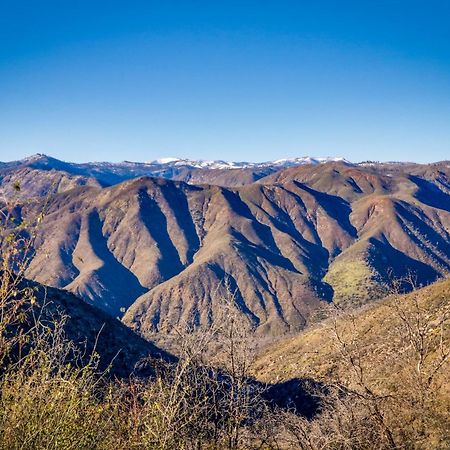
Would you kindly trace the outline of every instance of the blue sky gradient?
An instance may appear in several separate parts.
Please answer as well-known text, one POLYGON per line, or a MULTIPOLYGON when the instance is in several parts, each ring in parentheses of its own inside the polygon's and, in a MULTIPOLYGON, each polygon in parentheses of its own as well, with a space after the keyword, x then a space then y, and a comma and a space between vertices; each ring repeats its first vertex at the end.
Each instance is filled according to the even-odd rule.
POLYGON ((0 161, 17 159, 39 151, 69 161, 108 160, 151 160, 161 156, 258 161, 304 155, 343 156, 351 160, 412 160, 422 162, 450 159, 450 1, 413 1, 203 1, 40 1, 30 0, 25 2, 0 1, 0 161))

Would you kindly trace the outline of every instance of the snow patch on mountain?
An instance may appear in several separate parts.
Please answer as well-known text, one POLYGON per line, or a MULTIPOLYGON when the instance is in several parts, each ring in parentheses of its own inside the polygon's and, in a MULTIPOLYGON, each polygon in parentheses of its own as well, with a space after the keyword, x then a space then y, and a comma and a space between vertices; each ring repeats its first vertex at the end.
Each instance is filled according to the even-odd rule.
POLYGON ((163 158, 157 159, 153 161, 150 161, 149 164, 166 164, 173 163, 181 160, 179 159, 181 158, 173 157, 165 157, 163 158))
POLYGON ((319 164, 329 162, 342 162, 350 164, 344 157, 317 157, 303 156, 305 157, 287 158, 272 161, 260 162, 241 162, 218 160, 195 160, 172 157, 166 157, 157 159, 150 162, 149 164, 173 166, 187 166, 192 168, 207 169, 239 169, 254 168, 281 167, 289 167, 299 165, 314 164, 319 164))

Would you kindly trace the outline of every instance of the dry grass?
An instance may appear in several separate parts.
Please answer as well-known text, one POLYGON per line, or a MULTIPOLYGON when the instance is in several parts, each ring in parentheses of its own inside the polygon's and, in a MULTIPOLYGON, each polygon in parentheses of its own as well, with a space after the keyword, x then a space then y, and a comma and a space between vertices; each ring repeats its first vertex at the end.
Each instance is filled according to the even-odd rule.
POLYGON ((87 359, 83 347, 69 340, 64 333, 65 325, 72 318, 55 315, 53 321, 36 314, 46 306, 41 304, 37 309, 33 288, 24 287, 24 275, 29 261, 28 249, 32 248, 33 235, 27 232, 27 227, 13 216, 5 206, 1 231, 0 337, 0 449, 124 449, 221 449, 272 448, 273 433, 266 430, 270 422, 267 408, 258 389, 248 381, 249 351, 245 328, 240 326, 236 309, 225 302, 223 315, 203 334, 180 334, 181 359, 174 365, 150 358, 146 363, 152 365, 156 375, 150 379, 130 379, 118 381, 109 377, 108 371, 99 371, 101 356, 94 349, 87 359), (220 363, 213 367, 205 364, 202 356, 213 342, 221 342, 222 356, 220 363))
POLYGON ((322 412, 312 422, 291 417, 285 420, 287 424, 304 438, 313 436, 315 441, 300 448, 446 448, 450 440, 450 381, 448 375, 450 365, 450 279, 406 295, 394 295, 384 301, 356 313, 342 313, 307 332, 267 349, 253 367, 257 377, 268 382, 286 380, 296 377, 312 378, 328 386, 328 391, 315 393, 322 399, 322 412))
POLYGON ((450 279, 406 296, 395 296, 356 314, 346 313, 284 343, 279 342, 254 363, 254 347, 231 292, 209 328, 201 332, 179 332, 180 359, 176 365, 150 359, 156 375, 150 379, 115 380, 99 369, 99 356, 94 349, 87 361, 83 348, 70 341, 64 334, 64 322, 71 317, 56 317, 52 324, 35 315, 33 290, 22 286, 34 234, 6 206, 2 224, 0 311, 0 449, 158 449, 162 450, 189 449, 411 449, 448 448, 450 433, 450 398, 448 374, 450 353, 450 279), (289 380, 294 377, 311 377, 326 385, 311 391, 319 400, 320 409, 309 419, 299 416, 293 411, 277 409, 263 400, 263 389, 250 380, 251 366, 260 378, 269 381, 289 380), (218 351, 207 360, 204 355, 213 347, 218 351))

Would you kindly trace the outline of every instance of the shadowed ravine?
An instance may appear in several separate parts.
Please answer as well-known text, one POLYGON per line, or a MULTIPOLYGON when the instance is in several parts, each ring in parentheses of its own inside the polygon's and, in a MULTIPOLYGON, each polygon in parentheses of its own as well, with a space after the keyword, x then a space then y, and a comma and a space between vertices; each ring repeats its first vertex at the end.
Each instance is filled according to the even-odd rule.
MULTIPOLYGON (((253 324, 255 333, 277 335, 302 329, 325 303, 333 300, 345 305, 365 303, 385 289, 391 278, 416 273, 419 284, 427 284, 446 274, 450 267, 448 232, 450 221, 450 196, 440 189, 448 183, 448 166, 395 165, 360 166, 337 162, 311 166, 293 167, 273 173, 255 183, 232 188, 210 185, 195 186, 169 180, 142 177, 106 188, 77 188, 49 196, 48 202, 49 217, 44 219, 29 276, 47 284, 66 288, 115 316, 125 310, 124 323, 145 334, 170 333, 173 327, 191 323, 200 328, 207 325, 217 306, 214 294, 225 279, 231 280, 241 313, 253 324), (42 261, 46 261, 46 270, 42 270, 42 261)), ((30 213, 40 207, 38 199, 30 213)))

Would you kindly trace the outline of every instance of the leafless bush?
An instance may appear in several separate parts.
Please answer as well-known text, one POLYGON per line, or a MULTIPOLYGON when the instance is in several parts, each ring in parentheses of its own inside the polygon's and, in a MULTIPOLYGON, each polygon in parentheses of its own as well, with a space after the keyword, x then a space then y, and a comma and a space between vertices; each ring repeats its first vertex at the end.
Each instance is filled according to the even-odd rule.
MULTIPOLYGON (((312 391, 320 400, 321 407, 317 416, 310 420, 283 412, 283 418, 286 442, 294 448, 311 449, 410 449, 447 448, 450 436, 449 406, 445 406, 443 398, 448 398, 444 391, 449 368, 450 348, 450 305, 447 299, 441 299, 443 307, 433 309, 427 304, 428 299, 422 297, 420 291, 405 297, 400 295, 394 284, 394 290, 385 305, 392 311, 392 328, 390 336, 380 336, 381 342, 369 344, 364 335, 367 331, 361 328, 357 315, 337 309, 336 318, 331 322, 330 330, 338 356, 335 374, 326 378, 327 389, 312 391), (384 357, 398 364, 388 367, 375 367, 374 355, 385 352, 384 357)), ((400 283, 414 282, 414 278, 410 277, 400 283)))
POLYGON ((153 379, 107 380, 105 373, 98 373, 99 358, 94 349, 87 361, 83 349, 68 340, 63 333, 65 322, 71 318, 57 315, 52 319, 46 315, 40 316, 36 312, 46 308, 44 303, 35 310, 36 297, 24 279, 31 249, 33 236, 17 218, 5 213, 2 231, 2 314, 0 318, 1 329, 0 418, 0 448, 91 449, 220 449, 269 448, 273 441, 273 432, 263 419, 268 412, 260 395, 260 388, 249 380, 250 356, 251 352, 247 332, 238 324, 233 296, 223 300, 222 311, 211 324, 210 329, 200 333, 180 332, 181 352, 178 363, 172 364, 151 360, 157 374, 153 379), (214 345, 219 356, 213 362, 206 363, 205 354, 214 345))
POLYGON ((30 318, 29 314, 36 300, 33 289, 23 283, 24 277, 32 255, 36 228, 42 218, 41 214, 31 223, 23 219, 19 208, 14 199, 2 199, 0 203, 0 369, 13 349, 20 352, 20 347, 26 343, 33 328, 32 326, 21 327, 30 318))
POLYGON ((32 252, 35 229, 40 220, 40 215, 34 223, 25 222, 14 204, 5 201, 0 212, 0 277, 0 449, 157 449, 164 450, 187 449, 309 449, 410 449, 445 448, 449 438, 448 409, 440 401, 450 358, 449 334, 450 320, 449 304, 432 315, 424 299, 413 294, 406 299, 395 294, 387 303, 394 317, 393 342, 384 342, 389 348, 389 357, 401 358, 400 373, 386 374, 374 367, 373 348, 368 346, 356 315, 338 310, 330 329, 338 355, 339 370, 326 380, 326 386, 310 388, 320 407, 313 418, 300 417, 296 412, 277 409, 264 400, 264 386, 252 379, 251 372, 256 349, 250 323, 239 310, 238 299, 228 283, 216 292, 214 312, 209 327, 198 330, 186 325, 177 330, 179 355, 178 363, 166 363, 152 359, 147 362, 156 370, 153 379, 112 380, 99 370, 99 357, 94 350, 87 358, 82 349, 66 338, 63 331, 66 317, 43 318, 35 307, 35 291, 23 280, 32 252), (382 377, 390 377, 391 383, 379 382, 382 377))
MULTIPOLYGON (((180 361, 175 367, 165 367, 159 370, 156 382, 150 389, 153 395, 159 398, 166 398, 164 402, 157 404, 161 409, 158 415, 160 422, 151 426, 155 437, 166 436, 170 441, 179 445, 179 438, 183 442, 189 442, 188 448, 213 448, 222 449, 269 448, 273 443, 273 431, 264 426, 264 421, 268 422, 270 411, 262 397, 263 387, 251 380, 250 369, 255 355, 249 327, 237 310, 236 295, 226 283, 225 295, 215 295, 216 313, 207 329, 197 330, 184 325, 177 330, 180 361)), ((179 448, 168 446, 165 439, 165 444, 159 448, 179 448)))

